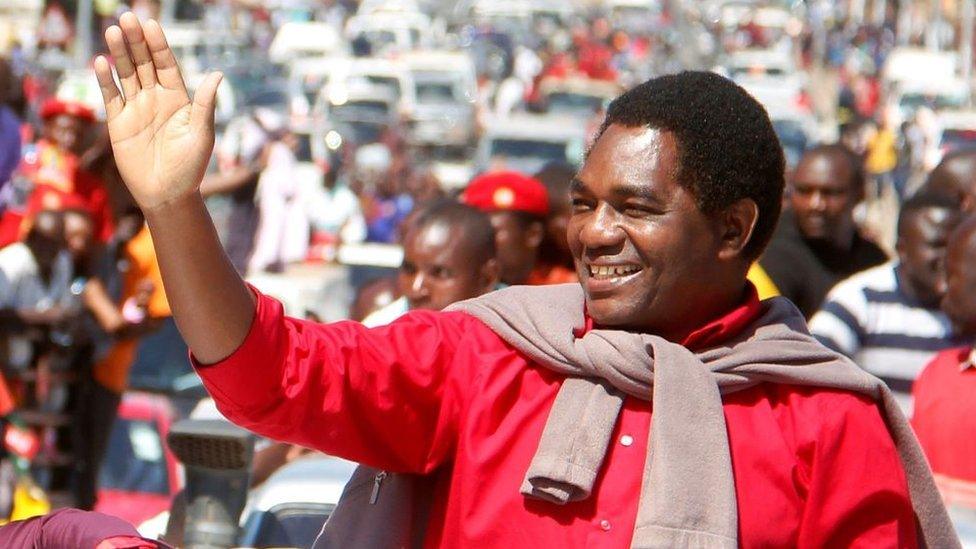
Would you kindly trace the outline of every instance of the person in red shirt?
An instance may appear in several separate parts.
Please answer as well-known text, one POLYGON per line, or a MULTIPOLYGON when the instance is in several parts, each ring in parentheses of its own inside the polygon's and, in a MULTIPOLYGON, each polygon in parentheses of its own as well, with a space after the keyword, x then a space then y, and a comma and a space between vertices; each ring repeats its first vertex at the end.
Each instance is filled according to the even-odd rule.
POLYGON ((77 102, 50 99, 42 106, 40 114, 43 121, 43 137, 35 144, 26 148, 20 165, 15 175, 13 184, 18 186, 18 192, 10 193, 12 197, 0 217, 0 246, 19 240, 26 231, 32 217, 41 211, 48 209, 62 209, 79 201, 89 213, 95 225, 95 235, 102 243, 110 238, 114 228, 108 193, 102 181, 94 174, 81 166, 80 158, 84 145, 83 136, 96 118, 91 109, 77 102))
MULTIPOLYGON (((967 346, 942 351, 928 364, 914 384, 913 391, 915 401, 912 424, 935 475, 935 479, 947 503, 976 509, 976 406, 972 397, 976 392, 976 346, 967 346)), ((953 323, 956 334, 976 341, 976 269, 976 216, 971 216, 958 227, 949 242, 946 259, 946 291, 942 301, 942 307, 953 323)))
MULTIPOLYGON (((214 96, 221 75, 208 75, 190 102, 160 26, 125 13, 105 34, 122 84, 118 90, 106 59, 95 59, 120 173, 148 218, 172 309, 208 390, 228 419, 256 432, 387 470, 436 476, 433 506, 425 528, 425 547, 620 547, 641 546, 647 532, 637 527, 654 418, 665 414, 644 397, 624 397, 598 469, 574 471, 592 480, 588 492, 560 506, 519 490, 553 408, 565 386, 596 381, 559 374, 521 352, 479 318, 461 311, 412 311, 394 323, 370 330, 353 321, 324 325, 284 317, 281 304, 245 285, 223 252, 197 189, 212 149, 214 96)), ((778 218, 783 188, 783 155, 763 108, 732 82, 710 73, 693 72, 653 79, 617 99, 574 184, 569 239, 581 284, 519 289, 530 301, 559 292, 579 292, 580 301, 566 316, 587 317, 589 326, 559 335, 571 346, 590 330, 609 335, 648 337, 668 349, 722 350, 722 342, 734 337, 772 307, 787 308, 802 330, 798 312, 784 301, 760 304, 745 272, 767 243, 778 218)), ((899 426, 906 452, 921 459, 903 418, 889 414, 891 432, 868 393, 758 381, 722 397, 712 388, 730 455, 724 470, 733 504, 719 534, 680 527, 669 532, 676 545, 767 547, 916 547, 919 543, 958 546, 924 464, 904 468, 892 437, 899 426)), ((710 446, 681 458, 683 464, 715 460, 710 446)), ((890 396, 876 380, 872 386, 891 409, 890 396)), ((689 414, 712 404, 702 400, 683 407, 689 414)), ((669 485, 667 477, 652 477, 651 487, 669 485)), ((700 426, 690 421, 681 427, 691 436, 700 426)), ((813 340, 796 330, 794 344, 813 340)), ((829 351, 816 346, 819 356, 837 358, 829 351)))

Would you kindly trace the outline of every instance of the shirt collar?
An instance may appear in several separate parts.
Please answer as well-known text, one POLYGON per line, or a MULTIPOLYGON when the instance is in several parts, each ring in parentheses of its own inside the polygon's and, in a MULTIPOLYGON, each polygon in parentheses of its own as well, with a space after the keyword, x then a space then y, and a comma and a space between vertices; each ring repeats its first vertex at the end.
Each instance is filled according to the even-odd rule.
MULTIPOLYGON (((736 307, 692 332, 680 344, 692 350, 699 350, 712 345, 716 345, 736 335, 749 324, 761 315, 762 311, 757 289, 753 283, 747 280, 747 284, 742 301, 736 307)), ((594 322, 589 315, 585 313, 585 325, 581 330, 577 330, 574 334, 578 339, 594 328, 594 322)))

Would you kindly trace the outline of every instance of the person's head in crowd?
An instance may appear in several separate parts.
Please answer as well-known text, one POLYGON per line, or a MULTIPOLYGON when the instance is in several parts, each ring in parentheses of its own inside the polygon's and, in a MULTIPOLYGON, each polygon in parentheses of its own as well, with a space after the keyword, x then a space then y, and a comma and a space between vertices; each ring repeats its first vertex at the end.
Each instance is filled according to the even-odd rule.
POLYGON ((65 240, 66 248, 76 261, 83 261, 89 258, 94 242, 94 223, 90 214, 86 209, 78 207, 68 207, 63 212, 63 220, 65 232, 65 240))
POLYGON ((491 171, 475 177, 462 194, 462 202, 489 214, 495 232, 496 254, 500 270, 500 278, 503 283, 511 285, 523 284, 528 280, 538 260, 540 249, 545 237, 545 219, 548 213, 548 199, 545 187, 536 179, 514 171, 491 171))
POLYGON ((413 222, 404 239, 404 258, 398 274, 398 290, 407 299, 410 309, 440 310, 453 303, 478 296, 491 291, 498 282, 498 265, 495 259, 495 241, 494 232, 488 215, 472 207, 447 199, 426 206, 413 222))
POLYGON ((24 241, 34 257, 43 276, 49 275, 56 259, 65 248, 65 240, 64 219, 61 212, 54 210, 42 210, 34 216, 24 241))
POLYGON ((551 162, 533 176, 546 187, 547 192, 549 213, 546 221, 546 238, 541 253, 542 259, 548 263, 572 266, 572 255, 568 245, 567 230, 571 209, 569 194, 570 185, 577 172, 570 164, 563 162, 551 162))
POLYGON ((393 162, 392 154, 388 147, 380 143, 373 143, 357 148, 354 157, 354 177, 361 182, 365 189, 375 191, 379 196, 390 197, 396 194, 396 182, 389 175, 393 162))
POLYGON ((571 188, 573 213, 568 228, 569 241, 586 299, 587 312, 597 324, 654 333, 676 341, 739 304, 747 290, 746 272, 768 243, 779 218, 784 183, 784 157, 765 109, 736 84, 714 73, 685 72, 652 79, 627 91, 611 103, 599 134, 571 188))
POLYGON ((426 166, 419 169, 412 170, 410 174, 405 180, 405 190, 412 198, 415 204, 422 204, 431 203, 440 199, 444 198, 444 191, 436 174, 430 166, 426 166))
POLYGON ((126 243, 134 239, 144 227, 145 219, 144 215, 138 207, 132 206, 123 210, 116 222, 112 240, 118 243, 126 243))
POLYGON ((44 138, 65 150, 75 154, 81 154, 84 146, 84 136, 90 126, 96 119, 93 111, 82 103, 57 99, 49 99, 42 106, 40 113, 43 124, 42 129, 44 138))
POLYGON ((942 286, 944 261, 948 236, 959 219, 958 210, 959 203, 949 196, 931 192, 927 192, 914 195, 902 205, 897 224, 897 241, 896 248, 899 260, 899 275, 905 283, 905 290, 921 304, 929 308, 937 308, 944 291, 942 286))
POLYGON ((960 200, 965 211, 976 211, 976 147, 966 147, 947 153, 929 175, 923 188, 935 192, 946 194, 960 200))
POLYGON ((807 240, 827 242, 842 248, 850 247, 856 228, 853 211, 864 195, 865 175, 860 160, 844 146, 839 144, 818 145, 803 154, 793 174, 790 191, 789 201, 802 236, 807 240))
POLYGON ((350 308, 349 319, 360 322, 372 313, 390 304, 399 297, 396 277, 388 276, 369 281, 362 285, 357 292, 350 308))
POLYGON ((956 334, 965 337, 976 337, 976 271, 973 267, 976 263, 976 215, 970 215, 959 225, 950 237, 946 258, 946 291, 942 301, 942 308, 952 321, 956 334))

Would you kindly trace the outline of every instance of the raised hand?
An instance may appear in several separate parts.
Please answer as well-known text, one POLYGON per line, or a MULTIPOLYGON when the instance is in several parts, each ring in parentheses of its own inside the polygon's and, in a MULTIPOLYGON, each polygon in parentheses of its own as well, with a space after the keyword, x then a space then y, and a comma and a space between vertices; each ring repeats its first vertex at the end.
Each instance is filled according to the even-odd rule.
POLYGON ((124 13, 120 19, 120 24, 106 29, 105 38, 114 60, 122 90, 117 87, 108 61, 102 55, 95 59, 94 66, 105 104, 109 133, 117 165, 124 181, 139 205, 144 211, 167 205, 197 192, 211 155, 214 143, 214 112, 216 91, 222 77, 220 73, 210 73, 198 89, 191 103, 174 56, 158 23, 150 19, 143 25, 133 13, 124 13))

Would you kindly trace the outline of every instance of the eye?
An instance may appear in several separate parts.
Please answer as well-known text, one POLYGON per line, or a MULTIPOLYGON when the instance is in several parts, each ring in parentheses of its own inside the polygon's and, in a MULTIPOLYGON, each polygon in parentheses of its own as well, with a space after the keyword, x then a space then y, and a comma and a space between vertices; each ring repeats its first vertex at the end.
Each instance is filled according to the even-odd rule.
POLYGON ((400 268, 400 272, 408 275, 412 275, 416 273, 416 266, 410 263, 403 262, 400 268))
POLYGON ((573 197, 571 200, 571 205, 572 209, 576 212, 580 212, 592 209, 592 201, 579 197, 573 197))

